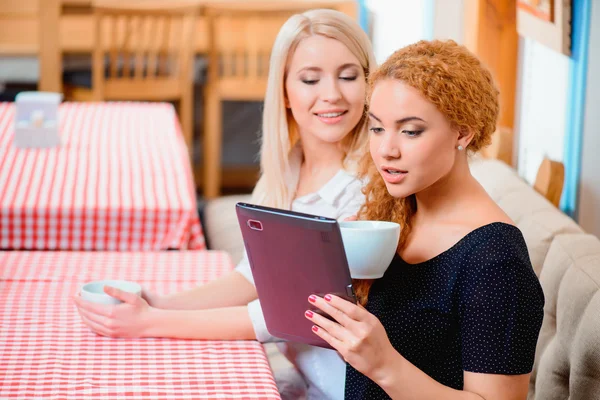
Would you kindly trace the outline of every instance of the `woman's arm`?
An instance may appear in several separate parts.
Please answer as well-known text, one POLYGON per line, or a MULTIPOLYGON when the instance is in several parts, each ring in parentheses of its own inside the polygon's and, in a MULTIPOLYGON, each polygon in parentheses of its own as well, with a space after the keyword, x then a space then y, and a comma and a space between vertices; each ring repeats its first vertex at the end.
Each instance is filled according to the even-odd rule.
POLYGON ((306 317, 315 323, 313 331, 336 349, 349 364, 379 385, 392 399, 405 400, 435 400, 439 399, 458 400, 523 400, 527 397, 529 374, 508 376, 508 375, 481 374, 468 372, 464 372, 464 389, 460 391, 440 384, 408 361, 393 348, 381 323, 377 318, 362 307, 335 296, 328 295, 323 298, 314 295, 308 298, 314 305, 334 318, 337 323, 307 310, 306 317))
POLYGON ((224 340, 247 339, 256 339, 254 323, 262 337, 261 325, 255 321, 261 321, 262 313, 259 306, 250 310, 247 304, 258 298, 256 290, 251 280, 251 270, 245 257, 235 270, 216 280, 189 290, 165 296, 160 296, 144 290, 142 298, 110 287, 105 288, 106 293, 121 300, 123 304, 112 306, 94 304, 83 300, 77 295, 74 300, 83 321, 91 329, 98 334, 111 337, 165 337, 195 339, 219 339, 224 340))
POLYGON ((247 306, 243 306, 196 310, 165 310, 151 307, 142 297, 110 287, 106 287, 104 292, 124 302, 117 305, 106 305, 92 303, 84 300, 79 296, 75 296, 74 300, 83 321, 91 330, 101 335, 111 337, 162 337, 192 339, 215 339, 224 340, 255 339, 256 337, 247 306))
POLYGON ((168 310, 154 309, 148 315, 148 326, 142 336, 149 337, 162 337, 186 339, 231 340, 255 340, 256 336, 249 315, 247 306, 236 306, 238 307, 216 308, 205 310, 168 310))
POLYGON ((203 285, 185 291, 164 296, 158 296, 150 293, 146 298, 151 306, 160 309, 185 310, 197 310, 238 306, 245 305, 258 298, 256 290, 253 284, 239 272, 235 270, 220 278, 203 285))
POLYGON ((452 400, 523 400, 527 398, 529 380, 530 374, 516 375, 501 375, 464 372, 464 386, 462 391, 456 390, 441 384, 430 377, 403 357, 394 350, 390 359, 377 374, 374 380, 392 399, 411 400, 447 399, 452 400))

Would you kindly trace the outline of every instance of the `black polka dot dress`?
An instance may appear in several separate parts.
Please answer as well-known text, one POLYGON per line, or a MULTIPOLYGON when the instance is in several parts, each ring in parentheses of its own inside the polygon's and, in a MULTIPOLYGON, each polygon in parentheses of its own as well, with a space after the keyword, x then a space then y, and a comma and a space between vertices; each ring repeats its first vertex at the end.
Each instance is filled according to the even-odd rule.
MULTIPOLYGON (((376 280, 371 288, 366 309, 380 319, 394 348, 415 366, 443 385, 463 390, 463 371, 482 373, 517 375, 531 372, 533 364, 537 340, 543 317, 544 294, 531 265, 526 245, 519 229, 514 226, 502 223, 491 223, 470 233, 450 249, 428 261, 418 264, 407 264, 397 255, 381 279, 376 280)), ((378 385, 348 365, 346 373, 345 399, 389 399, 387 395, 378 385)))

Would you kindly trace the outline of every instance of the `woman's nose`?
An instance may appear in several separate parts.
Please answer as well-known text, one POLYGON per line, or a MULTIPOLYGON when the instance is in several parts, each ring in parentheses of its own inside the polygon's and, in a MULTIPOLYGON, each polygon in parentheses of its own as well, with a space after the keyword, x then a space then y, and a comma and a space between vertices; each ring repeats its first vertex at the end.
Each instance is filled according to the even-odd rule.
POLYGON ((379 153, 381 157, 388 158, 399 158, 401 154, 399 144, 395 134, 390 132, 386 132, 382 135, 379 149, 379 153))
POLYGON ((342 96, 338 83, 336 79, 328 79, 324 81, 322 92, 321 95, 324 100, 330 103, 334 103, 340 100, 342 96))

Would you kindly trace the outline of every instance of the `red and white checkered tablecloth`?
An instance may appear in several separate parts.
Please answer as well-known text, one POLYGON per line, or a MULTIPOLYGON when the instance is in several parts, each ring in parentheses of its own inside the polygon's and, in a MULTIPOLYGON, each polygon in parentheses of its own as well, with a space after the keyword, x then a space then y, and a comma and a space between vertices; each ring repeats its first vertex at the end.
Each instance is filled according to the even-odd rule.
POLYGON ((13 103, 0 103, 0 248, 9 249, 116 250, 128 251, 161 250, 169 248, 205 249, 204 240, 197 212, 189 158, 174 108, 168 103, 64 103, 60 106, 59 125, 62 146, 48 149, 20 149, 13 146, 15 107, 13 103))
POLYGON ((280 399, 263 347, 256 341, 216 341, 157 339, 114 339, 95 335, 82 323, 71 299, 83 283, 91 279, 109 278, 133 280, 160 293, 185 289, 219 276, 232 268, 230 260, 226 253, 209 251, 193 252, 156 252, 140 253, 118 252, 25 252, 0 252, 0 399, 261 399, 280 399))

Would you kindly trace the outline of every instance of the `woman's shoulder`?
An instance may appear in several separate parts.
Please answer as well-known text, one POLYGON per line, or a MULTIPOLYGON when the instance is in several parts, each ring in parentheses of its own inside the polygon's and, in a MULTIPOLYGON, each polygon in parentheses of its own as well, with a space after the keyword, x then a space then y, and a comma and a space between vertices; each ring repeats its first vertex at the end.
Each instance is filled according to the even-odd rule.
POLYGON ((365 183, 364 179, 362 179, 353 171, 345 169, 341 169, 332 181, 330 181, 331 188, 335 188, 337 195, 341 197, 352 197, 359 196, 364 197, 363 190, 365 183))
POLYGON ((514 224, 504 221, 493 221, 480 226, 474 229, 465 236, 464 240, 468 241, 473 249, 498 250, 502 249, 504 250, 527 247, 526 246, 521 230, 514 224))
POLYGON ((337 219, 342 219, 356 215, 358 211, 365 201, 365 196, 363 192, 364 183, 355 173, 342 169, 337 176, 335 182, 331 182, 337 187, 333 189, 334 196, 331 198, 331 202, 338 211, 337 219))
POLYGON ((516 272, 533 272, 526 243, 521 231, 517 226, 504 222, 492 222, 478 228, 469 233, 463 240, 465 249, 462 256, 463 271, 470 275, 486 274, 490 272, 497 273, 503 271, 507 273, 516 272))
POLYGON ((496 222, 484 226, 474 232, 470 237, 471 245, 463 255, 464 259, 460 267, 456 284, 459 301, 463 304, 468 306, 477 321, 481 321, 481 315, 488 312, 494 314, 486 320, 494 322, 499 315, 503 315, 500 309, 512 310, 517 305, 520 315, 527 315, 528 322, 522 322, 527 326, 538 320, 540 324, 543 313, 544 295, 540 282, 533 269, 524 238, 519 228, 511 224, 496 222))

